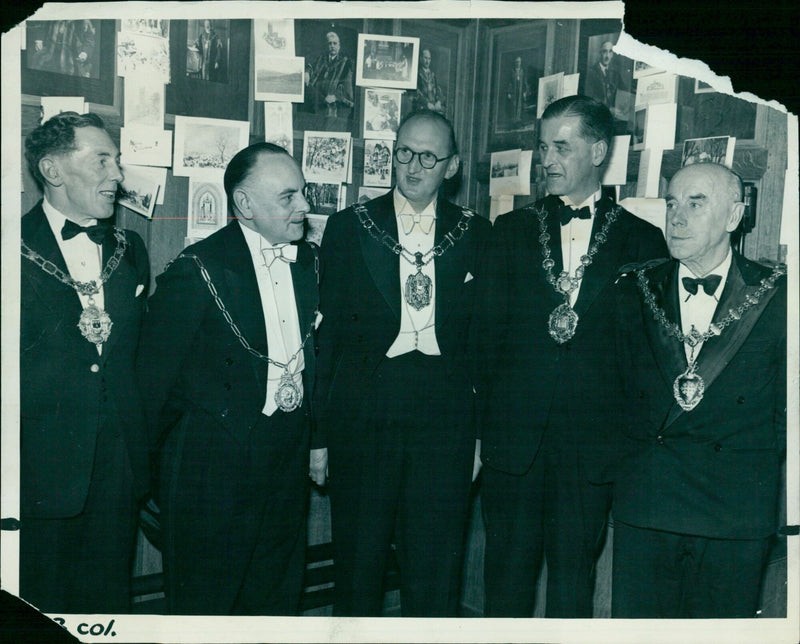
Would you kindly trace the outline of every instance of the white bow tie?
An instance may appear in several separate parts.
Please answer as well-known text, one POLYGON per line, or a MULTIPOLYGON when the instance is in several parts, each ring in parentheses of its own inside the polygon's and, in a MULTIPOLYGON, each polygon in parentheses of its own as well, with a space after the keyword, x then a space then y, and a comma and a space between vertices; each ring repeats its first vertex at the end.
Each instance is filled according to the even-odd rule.
POLYGON ((261 254, 268 269, 277 258, 287 263, 295 262, 297 258, 297 246, 292 244, 283 244, 272 247, 265 247, 261 248, 261 254))
POLYGON ((411 233, 415 225, 418 225, 421 231, 425 234, 429 234, 435 221, 435 217, 431 215, 424 215, 414 213, 416 214, 403 214, 399 215, 399 219, 405 234, 407 235, 411 233))

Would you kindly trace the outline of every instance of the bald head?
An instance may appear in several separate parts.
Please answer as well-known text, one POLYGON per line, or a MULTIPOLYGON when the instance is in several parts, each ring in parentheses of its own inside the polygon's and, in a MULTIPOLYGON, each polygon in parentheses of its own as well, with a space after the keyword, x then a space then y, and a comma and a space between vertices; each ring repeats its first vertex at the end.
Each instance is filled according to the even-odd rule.
POLYGON ((740 178, 726 167, 716 164, 702 163, 687 166, 678 171, 670 182, 666 198, 667 206, 665 234, 670 253, 699 277, 703 277, 722 263, 730 249, 730 237, 740 223, 745 208, 741 200, 742 191, 740 178))

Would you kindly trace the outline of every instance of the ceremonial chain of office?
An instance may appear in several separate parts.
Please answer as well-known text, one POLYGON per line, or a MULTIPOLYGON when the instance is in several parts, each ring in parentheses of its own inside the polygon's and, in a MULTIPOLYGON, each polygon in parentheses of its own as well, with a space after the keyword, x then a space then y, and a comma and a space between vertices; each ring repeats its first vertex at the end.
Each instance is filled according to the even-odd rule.
POLYGON ((21 254, 44 271, 82 295, 88 297, 87 305, 82 312, 77 325, 85 339, 96 345, 100 345, 108 340, 113 323, 107 312, 96 305, 94 298, 119 265, 128 245, 124 232, 115 226, 113 230, 117 245, 114 253, 108 260, 97 280, 92 280, 88 282, 80 282, 72 278, 51 261, 45 259, 27 246, 23 239, 21 243, 21 254))
MULTIPOLYGON (((295 410, 302 404, 303 394, 295 383, 289 368, 303 350, 314 329, 314 320, 311 324, 298 350, 284 363, 272 359, 253 348, 244 336, 233 319, 219 295, 207 270, 198 256, 190 254, 182 254, 175 259, 185 258, 194 260, 208 289, 225 320, 243 348, 254 357, 283 370, 274 398, 278 408, 287 413, 295 410)), ((319 283, 319 259, 315 248, 315 274, 319 283)))
POLYGON ((423 267, 432 261, 435 257, 439 257, 455 245, 469 228, 471 218, 475 215, 470 210, 461 207, 462 215, 455 227, 445 234, 440 242, 424 254, 420 252, 412 253, 374 222, 363 204, 354 204, 353 209, 362 225, 372 238, 385 246, 392 252, 415 266, 417 272, 409 276, 406 282, 404 290, 404 296, 407 303, 418 311, 430 304, 432 296, 432 280, 421 272, 423 267))
POLYGON ((684 334, 676 323, 668 321, 664 310, 657 305, 655 296, 648 283, 644 268, 636 270, 637 283, 647 305, 655 319, 668 335, 689 346, 691 350, 687 363, 687 369, 675 378, 673 385, 673 393, 677 403, 686 411, 691 411, 702 400, 706 383, 696 371, 696 358, 694 350, 697 345, 715 336, 719 336, 725 328, 741 318, 747 310, 757 305, 765 293, 774 288, 778 279, 786 273, 786 265, 777 263, 769 277, 762 279, 759 286, 753 293, 745 295, 744 301, 735 308, 729 308, 727 315, 717 322, 711 323, 705 332, 700 333, 693 326, 689 334, 684 334))
POLYGON ((581 265, 576 268, 573 276, 562 270, 556 278, 553 271, 556 262, 551 258, 551 251, 549 245, 550 235, 547 231, 547 212, 543 207, 531 209, 538 218, 540 234, 538 239, 541 245, 543 258, 542 265, 546 273, 546 281, 552 285, 555 291, 564 296, 565 302, 554 309, 548 320, 548 329, 551 336, 558 344, 562 344, 574 336, 579 319, 578 315, 570 305, 570 295, 579 285, 587 267, 591 265, 595 256, 603 244, 607 241, 609 229, 618 217, 620 208, 616 206, 607 213, 605 221, 601 229, 594 236, 594 240, 589 246, 587 253, 580 257, 581 265))

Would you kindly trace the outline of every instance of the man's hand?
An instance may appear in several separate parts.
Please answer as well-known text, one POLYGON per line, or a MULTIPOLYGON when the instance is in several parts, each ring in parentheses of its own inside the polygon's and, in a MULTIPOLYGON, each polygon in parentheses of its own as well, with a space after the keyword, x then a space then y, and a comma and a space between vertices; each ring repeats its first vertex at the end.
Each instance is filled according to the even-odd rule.
POLYGON ((309 475, 313 482, 320 486, 324 486, 327 480, 328 468, 328 457, 327 448, 320 448, 310 450, 309 475))
POLYGON ((480 471, 482 466, 482 462, 480 457, 481 451, 481 440, 476 438, 476 445, 475 449, 473 469, 472 478, 472 482, 475 481, 480 471))

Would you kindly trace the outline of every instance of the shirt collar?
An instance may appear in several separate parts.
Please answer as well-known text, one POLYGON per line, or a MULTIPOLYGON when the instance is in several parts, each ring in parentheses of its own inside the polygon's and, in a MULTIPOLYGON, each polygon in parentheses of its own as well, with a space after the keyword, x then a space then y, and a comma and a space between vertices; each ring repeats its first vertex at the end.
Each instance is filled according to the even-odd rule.
POLYGON ((600 187, 592 194, 587 197, 584 201, 579 204, 574 204, 568 196, 564 195, 558 196, 564 204, 574 208, 579 209, 585 206, 588 207, 592 215, 594 215, 596 202, 600 200, 602 195, 602 190, 600 187))
POLYGON ((419 213, 417 213, 405 197, 400 192, 396 186, 393 193, 395 213, 397 217, 402 214, 412 214, 429 215, 435 218, 436 214, 437 198, 435 198, 419 213))
MULTIPOLYGON (((65 215, 48 201, 47 197, 43 197, 42 207, 47 220, 58 239, 61 239, 61 231, 65 223, 69 218, 65 215)), ((87 227, 96 225, 98 220, 91 218, 79 225, 87 227)))

